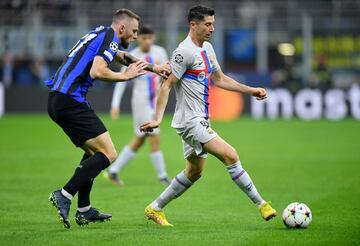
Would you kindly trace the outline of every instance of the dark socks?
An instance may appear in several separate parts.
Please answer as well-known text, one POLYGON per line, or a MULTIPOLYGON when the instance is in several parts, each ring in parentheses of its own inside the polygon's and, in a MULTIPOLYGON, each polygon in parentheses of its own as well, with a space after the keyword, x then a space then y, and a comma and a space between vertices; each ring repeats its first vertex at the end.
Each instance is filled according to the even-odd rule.
POLYGON ((87 183, 79 189, 78 194, 78 208, 82 208, 86 207, 90 205, 90 193, 92 188, 93 182, 93 180, 87 183))
MULTIPOLYGON (((93 183, 93 180, 87 183, 79 189, 78 194, 78 207, 81 208, 86 207, 90 205, 90 194, 93 183)), ((85 153, 83 156, 81 161, 79 162, 81 163, 90 157, 92 156, 88 155, 85 153)))
MULTIPOLYGON (((74 196, 80 189, 90 182, 92 183, 93 179, 103 170, 107 168, 110 164, 109 160, 104 154, 100 152, 96 152, 94 155, 81 162, 79 166, 76 169, 73 175, 66 185, 62 188, 74 196)), ((89 190, 89 187, 86 188, 89 190)), ((91 185, 90 188, 91 191, 91 185)))

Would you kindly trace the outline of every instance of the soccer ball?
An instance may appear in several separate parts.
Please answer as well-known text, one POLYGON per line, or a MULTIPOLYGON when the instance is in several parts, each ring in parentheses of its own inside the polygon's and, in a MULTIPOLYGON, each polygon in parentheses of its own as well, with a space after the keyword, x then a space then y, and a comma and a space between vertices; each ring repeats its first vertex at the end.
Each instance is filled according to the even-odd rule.
POLYGON ((290 204, 284 209, 282 216, 283 220, 283 221, 286 227, 291 228, 304 228, 308 227, 312 220, 312 215, 311 211, 308 206, 303 203, 294 202, 290 204))

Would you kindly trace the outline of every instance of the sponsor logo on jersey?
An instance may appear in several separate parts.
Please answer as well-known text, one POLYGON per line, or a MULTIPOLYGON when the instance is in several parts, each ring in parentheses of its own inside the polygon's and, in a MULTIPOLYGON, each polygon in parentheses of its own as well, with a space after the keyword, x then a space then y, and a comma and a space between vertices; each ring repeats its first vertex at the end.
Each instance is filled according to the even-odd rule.
POLYGON ((203 81, 204 80, 206 76, 205 72, 202 72, 198 74, 197 78, 199 81, 203 81))
POLYGON ((197 66, 202 66, 203 65, 203 61, 201 61, 196 64, 194 65, 197 66))

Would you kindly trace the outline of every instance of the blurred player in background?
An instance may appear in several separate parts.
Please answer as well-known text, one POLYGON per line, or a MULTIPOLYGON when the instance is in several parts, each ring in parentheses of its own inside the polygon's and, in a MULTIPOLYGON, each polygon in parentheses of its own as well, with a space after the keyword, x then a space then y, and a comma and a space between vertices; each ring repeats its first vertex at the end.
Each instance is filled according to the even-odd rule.
POLYGON ((114 13, 111 26, 106 27, 100 26, 91 31, 79 40, 66 56, 62 64, 51 80, 45 81, 50 90, 48 102, 48 112, 53 121, 59 125, 68 136, 76 147, 82 148, 85 152, 79 165, 70 179, 62 188, 51 193, 49 200, 57 210, 61 221, 66 228, 70 228, 70 222, 68 218, 71 202, 74 196, 78 193, 78 207, 75 217, 77 224, 81 225, 110 219, 112 215, 103 213, 91 206, 90 201, 90 194, 95 177, 115 160, 117 155, 113 143, 105 126, 95 113, 86 98, 87 91, 93 84, 95 79, 112 82, 126 81, 146 73, 144 70, 155 72, 163 75, 170 72, 170 68, 163 66, 163 67, 140 60, 129 54, 118 50, 118 45, 127 48, 131 42, 137 38, 139 17, 128 9, 120 9, 114 13), (129 67, 124 72, 112 72, 108 66, 114 59, 118 62, 129 67))
POLYGON ((158 127, 162 120, 171 87, 175 87, 177 101, 172 126, 182 138, 186 165, 185 170, 180 172, 172 181, 170 185, 149 205, 145 209, 145 217, 163 226, 172 226, 166 219, 163 209, 169 202, 183 194, 188 189, 200 178, 205 164, 207 153, 212 154, 225 164, 227 170, 235 184, 247 195, 258 208, 263 218, 268 220, 277 215, 275 210, 260 195, 250 177, 241 164, 236 150, 219 136, 210 126, 208 107, 208 101, 210 82, 210 75, 217 86, 227 90, 249 94, 260 100, 266 99, 266 91, 262 88, 253 88, 237 82, 223 73, 217 61, 212 45, 208 42, 214 30, 215 10, 205 7, 197 6, 189 10, 188 19, 190 31, 188 36, 173 53, 171 60, 172 74, 161 85, 157 102, 155 120, 142 124, 141 130, 150 131, 158 127))
MULTIPOLYGON (((150 133, 145 133, 140 131, 140 124, 154 119, 156 96, 158 87, 161 77, 155 74, 148 73, 134 79, 134 84, 132 94, 132 109, 134 129, 135 136, 122 150, 120 154, 116 160, 105 174, 114 184, 123 184, 123 181, 117 176, 123 167, 127 165, 131 159, 135 157, 136 153, 143 144, 147 136, 150 143, 150 159, 156 171, 159 182, 167 185, 171 183, 166 171, 163 154, 159 148, 160 143, 159 128, 150 133)), ((168 57, 164 48, 154 44, 155 37, 153 29, 147 25, 142 25, 139 30, 138 40, 138 47, 131 51, 130 54, 138 58, 146 61, 152 64, 163 64, 168 62, 168 57)), ((110 114, 113 119, 118 119, 120 112, 120 102, 126 86, 126 83, 117 83, 114 90, 110 114)))

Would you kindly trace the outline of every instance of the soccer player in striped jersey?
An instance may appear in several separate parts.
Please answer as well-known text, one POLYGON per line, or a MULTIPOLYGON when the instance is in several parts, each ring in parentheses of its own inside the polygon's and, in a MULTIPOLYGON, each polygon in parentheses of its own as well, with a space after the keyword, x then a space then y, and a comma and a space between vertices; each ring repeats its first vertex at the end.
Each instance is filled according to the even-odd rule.
POLYGON ((80 147, 85 152, 81 161, 71 178, 62 188, 51 193, 49 200, 57 210, 61 221, 66 228, 70 228, 70 222, 68 218, 71 202, 74 196, 78 193, 78 207, 75 217, 77 224, 81 225, 110 219, 112 215, 103 213, 91 206, 90 201, 90 192, 92 188, 93 181, 100 172, 108 167, 116 158, 117 154, 109 134, 103 123, 94 112, 86 98, 87 91, 93 84, 95 79, 112 82, 122 82, 146 74, 145 70, 157 73, 165 77, 170 72, 170 68, 166 66, 159 66, 139 59, 126 52, 119 51, 117 46, 128 47, 130 42, 137 38, 137 34, 139 22, 139 17, 131 11, 126 9, 120 9, 114 13, 111 26, 106 27, 101 26, 91 31, 79 40, 69 52, 52 79, 45 82, 50 89, 48 103, 48 112, 53 121, 61 127, 76 147, 80 147), (114 60, 129 67, 123 72, 112 72, 107 65, 114 60))
MULTIPOLYGON (((103 173, 115 184, 123 184, 123 181, 117 176, 123 167, 128 164, 130 160, 134 158, 136 153, 143 144, 146 138, 149 138, 150 148, 150 158, 157 174, 158 179, 160 183, 168 185, 170 181, 167 174, 164 161, 163 154, 159 148, 160 141, 159 128, 150 133, 145 133, 140 131, 140 126, 142 122, 153 120, 155 111, 155 103, 157 90, 161 77, 155 74, 149 72, 132 80, 134 84, 132 92, 132 100, 131 100, 133 119, 135 137, 123 148, 115 162, 112 164, 107 173, 103 173)), ((129 53, 138 58, 146 61, 152 64, 164 64, 168 61, 168 57, 164 48, 157 45, 153 44, 155 39, 154 32, 150 26, 142 25, 139 30, 138 40, 138 46, 129 53)), ((119 109, 121 99, 126 86, 126 83, 117 83, 114 90, 110 114, 113 119, 118 118, 120 112, 119 109)))
POLYGON ((171 87, 175 88, 177 102, 172 124, 183 141, 184 156, 186 160, 186 168, 174 178, 169 186, 150 204, 145 209, 145 216, 161 226, 173 226, 167 220, 163 210, 165 206, 174 199, 180 196, 188 189, 201 177, 207 155, 209 153, 216 157, 225 165, 226 169, 234 183, 245 193, 258 208, 262 217, 267 221, 276 215, 276 211, 262 198, 250 177, 241 164, 236 150, 218 135, 211 127, 209 118, 208 103, 210 76, 217 86, 227 90, 249 94, 260 100, 266 99, 266 89, 250 87, 236 81, 223 73, 217 61, 215 53, 209 41, 214 30, 215 10, 201 6, 197 6, 189 10, 188 19, 190 31, 188 36, 173 53, 171 60, 172 73, 161 85, 156 107, 155 120, 142 124, 141 130, 150 131, 158 127, 161 123, 171 87))

